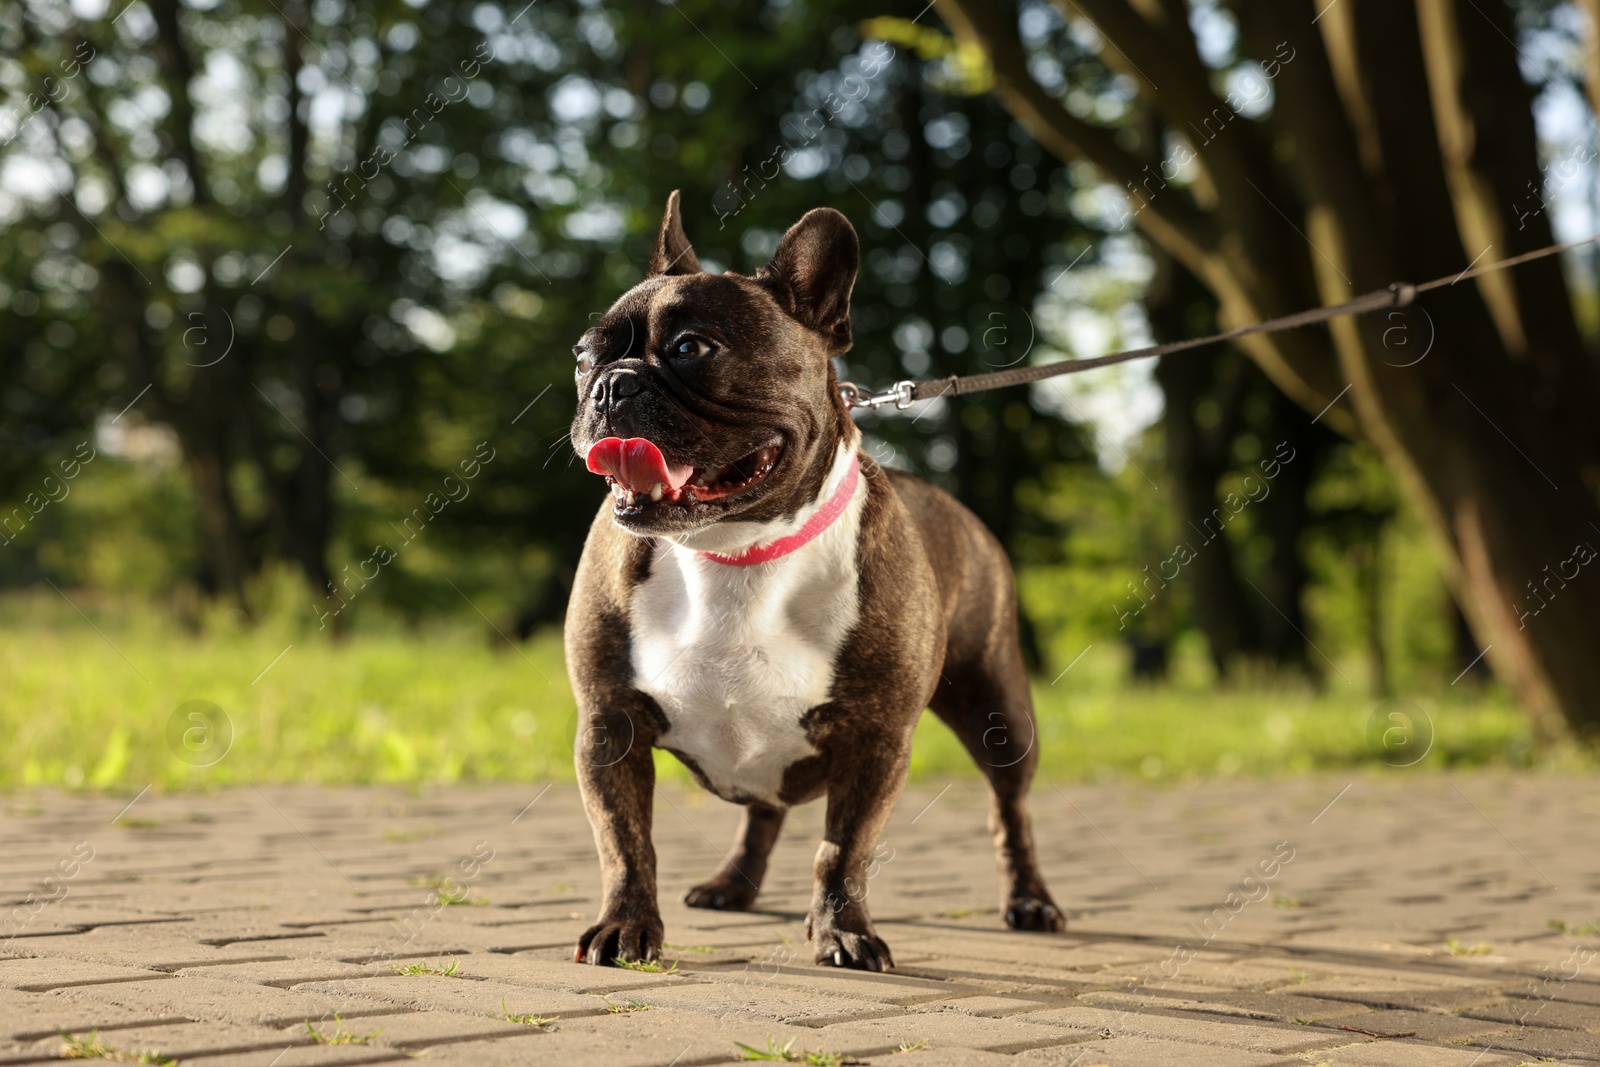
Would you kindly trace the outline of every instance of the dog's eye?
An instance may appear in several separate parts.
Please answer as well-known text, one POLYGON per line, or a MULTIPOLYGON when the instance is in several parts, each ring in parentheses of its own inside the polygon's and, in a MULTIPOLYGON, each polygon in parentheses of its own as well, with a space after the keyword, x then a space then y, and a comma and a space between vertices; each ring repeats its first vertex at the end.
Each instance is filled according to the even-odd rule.
POLYGON ((675 358, 684 359, 698 358, 710 354, 714 349, 710 342, 696 336, 687 336, 675 342, 672 346, 671 353, 675 358))
POLYGON ((575 378, 580 378, 586 374, 592 365, 592 357, 590 353, 583 345, 573 347, 573 352, 576 358, 575 378))

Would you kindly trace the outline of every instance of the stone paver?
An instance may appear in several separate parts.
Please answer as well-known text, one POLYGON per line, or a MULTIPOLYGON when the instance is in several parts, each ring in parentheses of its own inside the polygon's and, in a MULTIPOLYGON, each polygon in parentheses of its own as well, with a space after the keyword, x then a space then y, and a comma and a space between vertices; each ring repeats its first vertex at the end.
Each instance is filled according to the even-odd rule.
POLYGON ((1600 854, 1600 781, 1574 777, 1403 775, 1153 787, 1124 784, 1038 788, 1033 805, 1044 869, 1071 922, 1063 936, 1015 935, 1000 926, 982 786, 973 780, 909 791, 887 829, 869 900, 900 970, 881 976, 813 966, 802 928, 822 810, 815 804, 791 814, 756 913, 692 912, 678 898, 715 868, 732 836, 737 810, 695 790, 663 789, 656 830, 670 975, 573 965, 570 947, 597 910, 599 869, 574 786, 436 789, 240 788, 205 794, 130 797, 44 793, 13 798, 0 816, 0 940, 0 1064, 53 1062, 62 1052, 61 1032, 202 1067, 272 1067, 421 1062, 491 1067, 552 1063, 661 1067, 735 1063, 741 1045, 827 1051, 895 1067, 1161 1065, 1384 1067, 1500 1067, 1548 1061, 1600 1064, 1600 854), (452 975, 396 972, 413 964, 452 975), (506 1016, 546 1016, 542 1027, 506 1016))

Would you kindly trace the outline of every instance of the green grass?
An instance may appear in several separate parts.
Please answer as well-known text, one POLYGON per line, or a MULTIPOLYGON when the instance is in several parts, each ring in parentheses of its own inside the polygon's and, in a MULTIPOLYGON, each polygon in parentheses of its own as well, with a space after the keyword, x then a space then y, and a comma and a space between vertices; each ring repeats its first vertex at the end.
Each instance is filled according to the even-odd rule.
POLYGON ((87 1038, 81 1038, 58 1029, 64 1043, 59 1054, 60 1059, 101 1060, 120 1063, 174 1067, 179 1061, 150 1051, 125 1051, 112 1046, 100 1038, 97 1031, 91 1032, 87 1038))
POLYGON ((645 1002, 637 999, 624 997, 615 1000, 602 995, 598 997, 604 1002, 604 1010, 612 1014, 622 1014, 652 1010, 652 1006, 645 1002))
POLYGON ((503 997, 502 1002, 503 1013, 502 1018, 506 1021, 543 1029, 559 1019, 559 1017, 517 1013, 511 1012, 503 997))
MULTIPOLYGON (((44 785, 136 791, 151 783, 164 790, 198 789, 231 782, 430 783, 571 779, 575 716, 557 633, 547 632, 514 649, 481 623, 359 633, 337 644, 310 623, 281 612, 252 628, 214 618, 192 633, 156 607, 111 602, 68 589, 86 619, 53 593, 0 597, 0 724, 0 790, 44 785), (203 767, 176 757, 167 737, 178 705, 207 700, 226 713, 234 736, 225 757, 203 767)), ((1303 683, 1281 682, 1219 690, 1181 661, 1173 682, 1157 686, 1126 684, 1120 648, 1099 643, 1055 683, 1036 681, 1041 777, 1059 782, 1124 777, 1159 781, 1366 766, 1386 772, 1479 765, 1594 768, 1595 759, 1567 746, 1537 752, 1525 717, 1498 691, 1443 687, 1439 692, 1404 694, 1432 718, 1432 749, 1415 769, 1391 771, 1370 741, 1369 721, 1381 701, 1365 691, 1352 662, 1320 692, 1303 683)), ((917 731, 912 776, 934 782, 977 774, 972 760, 944 725, 928 714, 917 731)), ((657 753, 662 778, 686 783, 691 779, 675 758, 657 753)), ((1018 738, 996 755, 1019 754, 1029 739, 1018 738)))
MULTIPOLYGON (((766 1049, 759 1049, 743 1043, 735 1042, 738 1051, 737 1059, 744 1061, 781 1062, 806 1064, 812 1067, 833 1067, 858 1061, 849 1060, 841 1054, 818 1050, 813 1051, 797 1050, 793 1048, 798 1038, 793 1038, 781 1046, 769 1035, 766 1049)), ((899 1051, 912 1051, 903 1046, 899 1051)))
POLYGON ((634 971, 667 975, 674 975, 678 973, 678 964, 675 960, 669 968, 664 968, 660 960, 630 960, 619 957, 612 961, 615 966, 634 971))
POLYGON ((1453 936, 1449 936, 1446 942, 1446 949, 1451 956, 1466 956, 1487 955, 1493 952, 1492 947, 1488 942, 1479 942, 1469 945, 1463 943, 1453 936))
POLYGON ((453 958, 448 964, 440 967, 424 961, 419 961, 401 965, 396 965, 391 968, 395 974, 407 976, 428 975, 447 977, 460 977, 459 970, 459 960, 453 958))
POLYGON ((99 610, 87 594, 69 593, 102 630, 104 637, 59 600, 0 601, 0 737, 11 757, 0 766, 0 789, 49 784, 138 791, 151 782, 168 791, 232 782, 401 783, 572 778, 573 708, 556 635, 548 635, 516 650, 475 630, 360 635, 336 644, 310 626, 303 632, 270 623, 254 629, 214 628, 191 635, 154 610, 99 610), (203 699, 220 707, 232 723, 233 740, 224 758, 198 767, 174 756, 167 739, 169 720, 180 704, 203 699))
POLYGON ((336 1013, 333 1017, 335 1026, 331 1031, 320 1029, 308 1020, 304 1023, 308 1034, 315 1043, 322 1045, 370 1045, 381 1031, 374 1030, 362 1035, 349 1031, 344 1026, 341 1017, 336 1013))

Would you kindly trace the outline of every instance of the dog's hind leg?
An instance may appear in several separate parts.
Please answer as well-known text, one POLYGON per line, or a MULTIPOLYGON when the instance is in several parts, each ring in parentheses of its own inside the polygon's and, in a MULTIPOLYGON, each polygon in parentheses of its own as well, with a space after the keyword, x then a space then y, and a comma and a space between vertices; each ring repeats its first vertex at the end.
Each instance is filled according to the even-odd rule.
POLYGON ((754 903, 767 866, 768 858, 776 841, 787 810, 760 803, 746 805, 734 846, 717 871, 705 882, 692 888, 685 894, 684 901, 690 907, 720 910, 747 910, 754 903))
POLYGON ((1017 930, 1058 931, 1066 928, 1065 916, 1053 900, 1039 873, 1026 797, 1038 758, 1036 727, 1025 670, 1015 643, 991 652, 988 663, 948 663, 929 706, 954 731, 984 773, 992 792, 989 826, 995 842, 1001 877, 1001 906, 1006 925, 1017 930))

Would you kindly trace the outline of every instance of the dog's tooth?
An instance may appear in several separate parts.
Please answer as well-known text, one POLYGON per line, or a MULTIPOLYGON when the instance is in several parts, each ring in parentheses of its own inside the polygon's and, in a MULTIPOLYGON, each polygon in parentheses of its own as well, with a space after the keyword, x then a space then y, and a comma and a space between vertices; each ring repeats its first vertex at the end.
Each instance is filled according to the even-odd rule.
POLYGON ((658 482, 652 486, 649 494, 652 502, 660 502, 664 495, 664 487, 662 483, 658 482))

